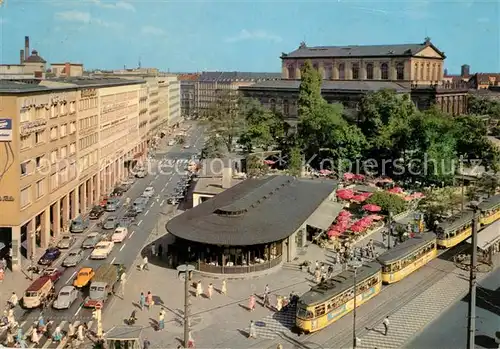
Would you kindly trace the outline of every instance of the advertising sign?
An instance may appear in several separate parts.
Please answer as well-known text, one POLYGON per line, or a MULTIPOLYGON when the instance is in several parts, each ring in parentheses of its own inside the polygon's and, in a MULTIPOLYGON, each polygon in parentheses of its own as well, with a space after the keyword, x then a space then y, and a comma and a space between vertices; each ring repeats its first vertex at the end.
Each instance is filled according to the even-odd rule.
POLYGON ((0 119, 0 142, 11 142, 13 138, 12 124, 12 120, 10 119, 0 119))

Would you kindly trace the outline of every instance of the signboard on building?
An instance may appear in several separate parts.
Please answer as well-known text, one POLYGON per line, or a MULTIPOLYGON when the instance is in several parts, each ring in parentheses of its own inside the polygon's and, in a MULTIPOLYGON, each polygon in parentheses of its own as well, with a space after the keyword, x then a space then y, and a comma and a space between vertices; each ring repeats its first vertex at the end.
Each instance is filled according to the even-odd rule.
POLYGON ((5 196, 0 196, 0 202, 11 202, 15 201, 13 196, 7 196, 3 195, 5 196))
POLYGON ((0 142, 11 142, 13 138, 12 121, 12 119, 8 119, 2 118, 4 119, 0 119, 0 142))
POLYGON ((86 98, 95 97, 97 96, 97 92, 96 89, 83 89, 81 92, 81 98, 86 98))
POLYGON ((26 122, 22 123, 20 128, 21 128, 20 132, 21 136, 25 136, 30 134, 41 130, 46 126, 47 122, 48 121, 43 119, 39 119, 31 122, 26 122))

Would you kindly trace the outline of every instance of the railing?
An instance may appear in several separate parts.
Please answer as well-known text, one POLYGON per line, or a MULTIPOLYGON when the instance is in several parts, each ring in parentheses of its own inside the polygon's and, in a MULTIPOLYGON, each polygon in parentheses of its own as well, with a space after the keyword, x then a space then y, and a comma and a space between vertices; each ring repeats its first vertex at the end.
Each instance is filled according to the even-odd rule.
POLYGON ((274 267, 280 264, 282 260, 282 256, 281 255, 272 260, 262 263, 245 266, 216 266, 208 264, 201 262, 199 264, 199 271, 204 272, 218 274, 241 274, 257 272, 269 269, 274 267))

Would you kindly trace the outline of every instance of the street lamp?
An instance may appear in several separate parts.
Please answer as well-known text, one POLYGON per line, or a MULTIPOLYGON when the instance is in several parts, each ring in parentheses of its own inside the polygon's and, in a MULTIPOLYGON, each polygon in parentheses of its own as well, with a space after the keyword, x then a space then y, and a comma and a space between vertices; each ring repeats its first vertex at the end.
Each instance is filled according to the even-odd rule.
POLYGON ((177 272, 184 272, 185 282, 185 293, 184 316, 184 347, 186 348, 188 347, 190 327, 189 319, 190 305, 190 296, 189 291, 190 273, 197 269, 193 265, 185 264, 177 267, 177 272))
POLYGON ((469 295, 470 297, 468 307, 468 336, 467 341, 469 349, 475 349, 475 332, 476 330, 475 325, 476 292, 477 282, 476 278, 477 264, 477 224, 476 220, 477 212, 479 209, 479 202, 473 201, 468 205, 473 211, 472 223, 471 242, 472 248, 470 262, 469 290, 469 295))
POLYGON ((355 349, 357 345, 356 328, 356 319, 357 299, 357 269, 361 267, 362 263, 358 261, 354 261, 350 263, 350 265, 354 270, 354 294, 353 315, 353 330, 352 328, 353 336, 353 348, 355 349))
POLYGON ((391 249, 391 237, 393 233, 393 221, 392 212, 389 212, 389 223, 388 240, 388 249, 391 249))

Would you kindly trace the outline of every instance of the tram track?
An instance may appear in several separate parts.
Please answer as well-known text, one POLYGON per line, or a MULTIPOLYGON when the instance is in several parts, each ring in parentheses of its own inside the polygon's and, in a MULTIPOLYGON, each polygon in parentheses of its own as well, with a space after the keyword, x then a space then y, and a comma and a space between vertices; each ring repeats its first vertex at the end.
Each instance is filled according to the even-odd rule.
MULTIPOLYGON (((415 278, 418 275, 411 275, 400 282, 383 287, 380 293, 374 298, 357 309, 357 336, 361 337, 367 333, 369 329, 373 328, 380 324, 386 316, 390 316, 419 296, 448 274, 457 269, 453 262, 453 257, 461 252, 467 247, 461 244, 450 249, 440 251, 437 257, 416 272, 434 269, 426 275, 415 278), (398 291, 402 286, 402 282, 406 282, 406 289, 398 291)), ((317 332, 305 336, 303 341, 290 338, 280 333, 280 337, 294 344, 293 349, 309 349, 348 348, 352 346, 352 317, 346 316, 329 326, 334 327, 334 333, 329 333, 328 339, 322 339, 325 335, 325 331, 321 330, 317 332)))

